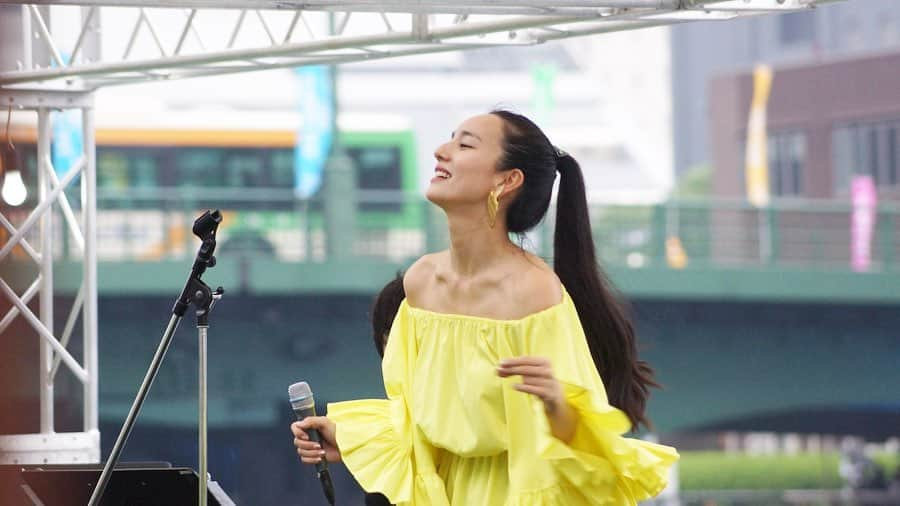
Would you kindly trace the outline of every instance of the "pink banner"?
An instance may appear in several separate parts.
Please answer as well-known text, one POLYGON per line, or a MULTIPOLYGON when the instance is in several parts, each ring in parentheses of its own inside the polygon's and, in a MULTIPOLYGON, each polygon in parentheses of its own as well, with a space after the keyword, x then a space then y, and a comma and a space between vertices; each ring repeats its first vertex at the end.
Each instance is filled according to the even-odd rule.
POLYGON ((853 208, 851 222, 851 265, 853 270, 857 272, 865 272, 869 270, 871 263, 872 242, 876 219, 877 194, 875 185, 872 176, 855 176, 852 181, 852 202, 853 208))

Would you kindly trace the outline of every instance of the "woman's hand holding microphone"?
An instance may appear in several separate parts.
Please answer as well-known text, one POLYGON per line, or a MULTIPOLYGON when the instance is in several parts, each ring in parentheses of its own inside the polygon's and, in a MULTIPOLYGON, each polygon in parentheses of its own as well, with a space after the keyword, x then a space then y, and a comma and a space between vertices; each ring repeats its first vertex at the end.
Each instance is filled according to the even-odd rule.
POLYGON ((305 417, 302 421, 291 423, 291 430, 294 436, 293 441, 302 462, 308 464, 315 464, 321 461, 322 457, 326 457, 327 463, 341 462, 341 455, 336 443, 335 434, 336 424, 324 416, 305 417), (316 429, 321 437, 322 445, 310 440, 307 431, 311 429, 316 429))

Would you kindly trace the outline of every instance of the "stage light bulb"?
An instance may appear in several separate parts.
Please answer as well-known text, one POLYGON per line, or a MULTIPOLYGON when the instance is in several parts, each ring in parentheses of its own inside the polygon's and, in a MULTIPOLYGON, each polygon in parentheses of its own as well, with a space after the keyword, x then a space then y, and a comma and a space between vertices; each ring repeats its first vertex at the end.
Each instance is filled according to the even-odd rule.
POLYGON ((17 206, 22 204, 25 200, 27 196, 27 191, 22 178, 20 171, 16 170, 6 171, 1 193, 5 201, 12 206, 17 206))

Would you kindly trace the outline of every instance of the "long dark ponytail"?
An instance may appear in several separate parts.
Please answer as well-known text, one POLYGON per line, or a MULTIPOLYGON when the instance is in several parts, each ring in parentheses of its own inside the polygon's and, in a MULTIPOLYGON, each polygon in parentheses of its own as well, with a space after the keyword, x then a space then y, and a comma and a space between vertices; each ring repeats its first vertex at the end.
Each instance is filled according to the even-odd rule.
POLYGON ((638 359, 637 339, 633 326, 617 293, 597 262, 581 168, 573 157, 556 149, 538 127, 525 116, 502 110, 496 110, 491 112, 504 121, 504 155, 499 164, 499 170, 518 168, 525 174, 524 184, 507 211, 507 227, 510 232, 522 234, 535 226, 546 216, 556 172, 560 173, 554 241, 554 269, 576 306, 595 366, 605 385, 609 402, 627 415, 635 430, 640 425, 651 426, 645 410, 650 387, 659 387, 649 363, 638 359))

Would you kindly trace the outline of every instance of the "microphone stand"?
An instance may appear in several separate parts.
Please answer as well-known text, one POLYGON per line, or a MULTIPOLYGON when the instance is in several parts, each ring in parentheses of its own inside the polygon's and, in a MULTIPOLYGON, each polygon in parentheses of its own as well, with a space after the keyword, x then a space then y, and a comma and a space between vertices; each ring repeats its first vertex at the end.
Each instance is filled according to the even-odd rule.
POLYGON ((200 506, 207 506, 207 436, 206 425, 207 409, 206 386, 206 342, 208 326, 208 317, 214 302, 221 298, 224 291, 222 287, 218 287, 214 293, 200 278, 207 268, 215 267, 216 260, 214 254, 216 243, 215 234, 222 217, 218 210, 206 212, 194 221, 192 231, 202 242, 185 285, 172 310, 172 315, 148 370, 90 498, 88 506, 98 506, 117 462, 151 386, 156 376, 176 330, 188 307, 193 303, 196 307, 198 335, 200 345, 199 412, 200 479, 199 490, 200 506))

